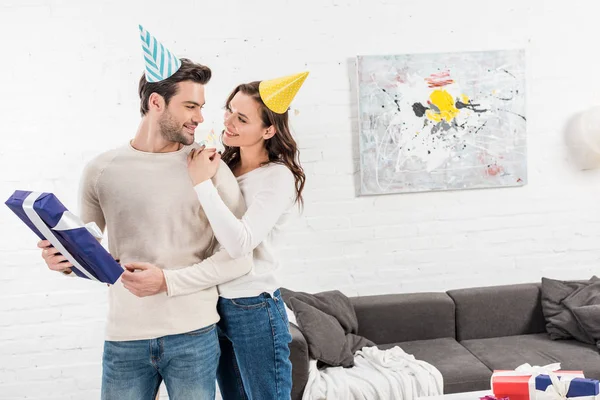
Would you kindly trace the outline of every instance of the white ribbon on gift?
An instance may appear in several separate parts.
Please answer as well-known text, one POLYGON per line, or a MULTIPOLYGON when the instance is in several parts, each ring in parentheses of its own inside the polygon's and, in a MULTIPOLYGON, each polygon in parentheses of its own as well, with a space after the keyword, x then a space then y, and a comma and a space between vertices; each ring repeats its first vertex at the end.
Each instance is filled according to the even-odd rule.
POLYGON ((62 231, 75 229, 85 227, 96 239, 101 240, 103 236, 102 232, 95 222, 91 222, 85 225, 82 220, 78 217, 69 211, 64 212, 56 226, 51 230, 58 231, 62 231))
MULTIPOLYGON (((35 226, 42 234, 76 269, 92 280, 99 281, 91 274, 67 251, 59 240, 52 231, 39 216, 33 207, 35 202, 42 194, 41 192, 33 192, 24 199, 22 207, 26 215, 35 226)), ((66 230, 84 227, 98 239, 102 238, 102 233, 95 223, 84 225, 80 219, 71 213, 67 211, 63 215, 54 230, 66 230), (100 235, 98 238, 98 232, 100 235)))
MULTIPOLYGON (((545 391, 536 391, 536 396, 535 400, 564 400, 568 399, 567 394, 569 390, 571 383, 575 376, 562 376, 561 374, 561 379, 554 373, 549 374, 552 384, 547 387, 545 391)), ((589 396, 579 396, 575 398, 578 400, 593 400, 597 398, 594 394, 589 396)))
POLYGON ((560 370, 561 364, 557 363, 550 364, 543 366, 533 366, 528 363, 526 363, 519 366, 514 370, 508 371, 502 371, 494 372, 492 376, 517 376, 530 375, 535 376, 545 374, 550 374, 555 371, 560 370))
MULTIPOLYGON (((574 372, 560 372, 561 379, 559 379, 556 373, 561 367, 561 363, 555 363, 542 366, 533 366, 526 363, 521 365, 514 370, 508 371, 499 371, 492 374, 491 386, 493 390, 493 378, 497 376, 518 376, 531 375, 528 383, 530 396, 530 400, 540 400, 540 395, 542 400, 564 400, 572 379, 585 377, 582 373, 574 372), (545 392, 535 390, 535 380, 538 375, 549 375, 553 385, 549 385, 545 392), (565 380, 567 386, 564 392, 564 397, 556 397, 563 394, 563 386, 552 389, 557 381, 559 385, 564 385, 561 380, 565 380)), ((593 400, 595 396, 590 399, 587 397, 576 398, 579 400, 593 400)))

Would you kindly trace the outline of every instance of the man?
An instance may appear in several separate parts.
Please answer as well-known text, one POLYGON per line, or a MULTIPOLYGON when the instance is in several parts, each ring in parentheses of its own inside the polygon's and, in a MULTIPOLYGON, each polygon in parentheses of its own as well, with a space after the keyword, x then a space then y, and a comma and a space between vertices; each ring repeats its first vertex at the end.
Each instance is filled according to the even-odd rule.
MULTIPOLYGON (((81 183, 80 204, 81 218, 86 223, 94 220, 101 229, 108 228, 110 253, 124 264, 143 261, 136 271, 126 270, 119 281, 109 288, 109 310, 103 360, 102 399, 153 399, 163 379, 171 399, 214 399, 216 370, 220 353, 215 323, 220 319, 216 310, 218 294, 215 286, 248 273, 252 267, 251 255, 233 260, 224 249, 207 258, 216 243, 211 228, 194 191, 187 169, 188 154, 199 147, 194 143, 194 130, 203 121, 204 85, 210 80, 211 72, 209 68, 186 59, 177 59, 140 26, 140 32, 146 59, 146 71, 139 84, 142 120, 134 139, 125 146, 101 154, 86 166, 81 183), (169 270, 191 266, 195 273, 183 277, 169 275, 169 270), (171 289, 180 293, 190 288, 188 295, 173 297, 167 295, 171 289), (138 284, 138 278, 143 278, 144 285, 138 284)), ((228 167, 218 168, 214 182, 228 207, 240 218, 245 212, 245 204, 236 180, 228 167)), ((43 248, 43 256, 50 269, 68 273, 71 265, 45 240, 37 245, 43 248)))

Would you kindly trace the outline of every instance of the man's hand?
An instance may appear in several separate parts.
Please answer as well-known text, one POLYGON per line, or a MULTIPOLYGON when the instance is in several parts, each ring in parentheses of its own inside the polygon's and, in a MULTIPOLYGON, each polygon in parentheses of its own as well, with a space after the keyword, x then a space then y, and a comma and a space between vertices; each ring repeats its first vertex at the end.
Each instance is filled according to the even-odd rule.
POLYGON ((155 265, 148 263, 130 263, 124 265, 125 269, 121 277, 124 287, 137 297, 145 297, 168 291, 163 271, 155 265))
POLYGON ((47 240, 42 240, 37 243, 37 247, 42 249, 42 257, 50 270, 61 272, 65 274, 69 274, 72 273, 71 267, 73 266, 57 249, 53 247, 51 243, 47 240))
POLYGON ((188 172, 192 181, 194 186, 215 176, 220 163, 221 155, 215 151, 217 149, 205 149, 203 145, 200 149, 192 150, 188 156, 188 172))
MULTIPOLYGON (((61 253, 56 250, 48 240, 42 240, 37 243, 37 247, 42 249, 42 257, 46 263, 49 268, 54 271, 62 272, 63 274, 68 275, 72 273, 71 267, 73 266, 61 253)), ((120 263, 120 260, 115 258, 116 263, 120 263)), ((111 286, 108 283, 107 286, 111 286)))

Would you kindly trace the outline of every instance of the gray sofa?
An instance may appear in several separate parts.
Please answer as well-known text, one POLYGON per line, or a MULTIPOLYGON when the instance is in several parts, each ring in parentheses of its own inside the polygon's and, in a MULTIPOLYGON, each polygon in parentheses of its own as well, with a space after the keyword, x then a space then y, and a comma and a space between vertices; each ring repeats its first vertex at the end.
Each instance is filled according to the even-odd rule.
MULTIPOLYGON (((384 295, 351 298, 359 323, 359 334, 374 342, 383 350, 397 345, 417 358, 429 362, 440 370, 444 378, 444 393, 451 393, 489 389, 492 369, 513 369, 521 364, 544 365, 560 361, 563 369, 583 370, 587 378, 600 379, 600 355, 596 346, 584 344, 573 340, 551 340, 545 330, 545 323, 540 300, 540 283, 511 285, 451 290, 447 292, 384 295)), ((293 400, 300 400, 307 381, 309 356, 307 342, 300 331, 292 326, 291 360, 293 367, 293 400)))

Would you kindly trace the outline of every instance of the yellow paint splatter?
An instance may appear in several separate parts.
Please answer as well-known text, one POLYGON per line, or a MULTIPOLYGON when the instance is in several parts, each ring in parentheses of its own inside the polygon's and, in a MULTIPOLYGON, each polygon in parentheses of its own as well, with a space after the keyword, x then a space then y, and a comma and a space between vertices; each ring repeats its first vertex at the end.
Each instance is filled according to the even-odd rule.
MULTIPOLYGON (((458 115, 459 111, 455 106, 454 99, 446 90, 438 89, 432 92, 429 99, 430 103, 436 106, 439 110, 439 112, 430 109, 426 111, 427 118, 431 120, 436 122, 440 122, 443 120, 450 122, 458 115)), ((463 98, 467 97, 463 95, 463 98)))

